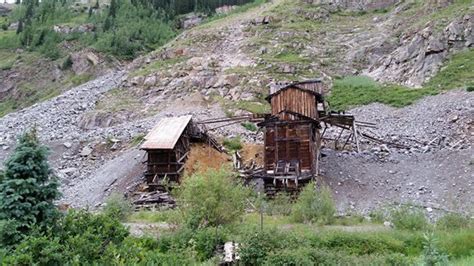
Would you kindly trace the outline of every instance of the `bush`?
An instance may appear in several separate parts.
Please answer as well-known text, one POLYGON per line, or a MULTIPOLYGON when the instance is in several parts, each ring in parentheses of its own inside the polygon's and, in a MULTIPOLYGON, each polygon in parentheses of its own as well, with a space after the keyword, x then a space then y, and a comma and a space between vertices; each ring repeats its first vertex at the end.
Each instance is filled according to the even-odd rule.
POLYGON ((432 233, 428 234, 425 234, 425 237, 423 253, 423 261, 424 265, 448 265, 448 256, 439 251, 438 244, 436 239, 432 233))
POLYGON ((233 151, 237 151, 242 149, 242 144, 240 136, 229 139, 225 139, 223 142, 223 144, 228 150, 233 151))
POLYGON ((289 194, 287 193, 281 192, 283 193, 277 193, 275 197, 271 200, 268 203, 266 213, 270 215, 283 215, 287 216, 291 214, 292 206, 291 198, 289 194))
POLYGON ((270 252, 283 246, 287 244, 284 235, 276 231, 273 230, 269 231, 252 231, 246 234, 243 239, 239 254, 243 265, 262 265, 265 261, 267 256, 270 252))
POLYGON ((0 248, 5 247, 9 247, 20 241, 22 237, 22 235, 19 231, 19 223, 14 220, 0 220, 0 248))
POLYGON ((334 220, 335 208, 335 204, 332 197, 329 187, 324 186, 315 190, 314 183, 310 183, 306 185, 306 186, 300 194, 297 202, 293 207, 291 217, 295 222, 312 223, 331 224, 334 220))
POLYGON ((383 254, 392 253, 402 253, 405 251, 404 242, 387 235, 372 233, 352 233, 333 231, 322 234, 318 237, 313 238, 312 245, 319 248, 333 250, 355 255, 383 254))
POLYGON ((133 209, 131 202, 125 199, 124 196, 117 193, 114 193, 106 200, 104 209, 103 210, 104 214, 111 216, 123 221, 124 220, 132 213, 133 209))
POLYGON ((220 170, 212 170, 202 173, 197 173, 185 179, 178 193, 178 198, 181 202, 181 208, 183 212, 185 220, 190 227, 194 228, 199 228, 209 226, 217 226, 233 222, 243 214, 246 203, 245 200, 250 191, 234 179, 233 174, 223 169, 220 170))
POLYGON ((253 123, 249 122, 245 122, 241 124, 244 128, 250 131, 255 132, 258 130, 257 126, 253 123))
POLYGON ((284 266, 288 266, 311 265, 316 265, 311 255, 313 251, 304 248, 300 248, 302 249, 290 250, 288 249, 275 251, 271 253, 266 257, 265 261, 265 265, 280 266, 278 265, 284 266))
POLYGON ((62 62, 61 67, 62 70, 66 70, 71 68, 73 64, 72 58, 70 54, 69 56, 67 56, 65 60, 62 62))
POLYGON ((447 254, 451 257, 455 258, 459 258, 474 255, 474 229, 465 229, 453 232, 450 232, 446 234, 441 234, 438 238, 438 243, 440 250, 447 254))
POLYGON ((426 229, 428 226, 428 222, 426 217, 421 209, 415 207, 405 206, 400 206, 400 207, 393 209, 390 213, 391 218, 391 222, 394 224, 395 228, 400 229, 413 230, 413 231, 426 229))
POLYGON ((455 213, 449 213, 438 219, 436 223, 436 228, 438 228, 444 230, 450 230, 463 229, 470 228, 472 223, 471 219, 468 217, 464 215, 455 213))

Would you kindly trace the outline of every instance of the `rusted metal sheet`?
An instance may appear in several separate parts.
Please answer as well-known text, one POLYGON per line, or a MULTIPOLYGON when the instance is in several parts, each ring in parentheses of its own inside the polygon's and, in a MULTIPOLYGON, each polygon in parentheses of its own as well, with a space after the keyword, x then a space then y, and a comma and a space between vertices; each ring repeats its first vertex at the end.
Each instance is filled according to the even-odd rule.
POLYGON ((183 132, 191 121, 192 117, 190 114, 186 116, 165 118, 161 119, 157 125, 145 136, 145 141, 140 148, 146 150, 159 149, 172 150, 180 138, 183 132))

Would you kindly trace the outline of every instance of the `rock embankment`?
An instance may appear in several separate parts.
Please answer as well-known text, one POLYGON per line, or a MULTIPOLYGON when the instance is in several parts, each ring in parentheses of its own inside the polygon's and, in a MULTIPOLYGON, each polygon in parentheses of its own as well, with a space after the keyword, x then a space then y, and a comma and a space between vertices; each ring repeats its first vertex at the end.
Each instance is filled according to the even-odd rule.
POLYGON ((412 87, 419 87, 427 80, 436 74, 449 55, 464 48, 469 48, 474 47, 474 14, 470 14, 454 20, 441 32, 437 32, 431 25, 418 32, 414 33, 409 32, 402 35, 400 39, 401 45, 391 53, 383 57, 369 68, 367 74, 379 81, 400 83, 412 87))

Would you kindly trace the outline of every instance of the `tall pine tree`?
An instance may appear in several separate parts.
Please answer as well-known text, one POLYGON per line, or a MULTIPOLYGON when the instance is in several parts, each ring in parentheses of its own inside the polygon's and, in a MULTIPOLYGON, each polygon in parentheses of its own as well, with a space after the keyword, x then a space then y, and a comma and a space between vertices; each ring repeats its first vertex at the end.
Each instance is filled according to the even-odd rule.
POLYGON ((27 233, 32 226, 37 226, 41 228, 47 227, 53 224, 59 213, 53 202, 53 201, 59 197, 58 184, 55 178, 51 175, 51 171, 47 161, 47 148, 39 143, 35 130, 31 130, 20 137, 18 144, 13 153, 6 162, 3 177, 0 181, 0 220, 7 220, 15 222, 17 229, 21 233, 27 233))

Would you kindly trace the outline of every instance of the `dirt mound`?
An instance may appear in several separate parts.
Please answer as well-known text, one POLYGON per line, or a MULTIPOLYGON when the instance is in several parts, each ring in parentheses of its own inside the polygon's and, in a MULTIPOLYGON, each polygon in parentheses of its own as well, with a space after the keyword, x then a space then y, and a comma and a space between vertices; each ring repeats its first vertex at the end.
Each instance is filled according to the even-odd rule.
POLYGON ((261 144, 253 144, 248 143, 244 144, 242 149, 240 153, 242 158, 242 162, 244 166, 251 167, 251 166, 262 167, 264 166, 264 146, 261 144))
POLYGON ((184 176, 188 176, 193 174, 197 172, 204 172, 210 169, 218 169, 227 164, 231 161, 231 158, 226 154, 218 151, 206 144, 192 144, 190 151, 185 167, 184 176))

